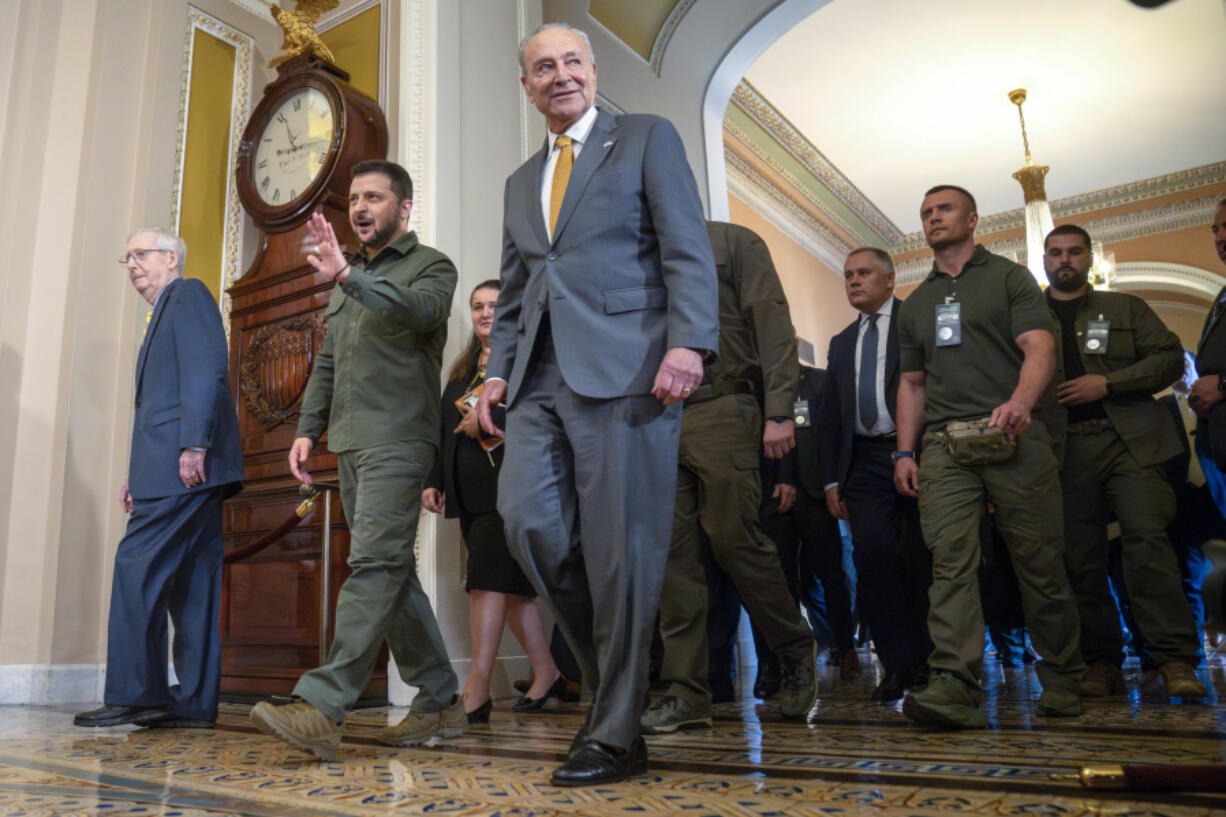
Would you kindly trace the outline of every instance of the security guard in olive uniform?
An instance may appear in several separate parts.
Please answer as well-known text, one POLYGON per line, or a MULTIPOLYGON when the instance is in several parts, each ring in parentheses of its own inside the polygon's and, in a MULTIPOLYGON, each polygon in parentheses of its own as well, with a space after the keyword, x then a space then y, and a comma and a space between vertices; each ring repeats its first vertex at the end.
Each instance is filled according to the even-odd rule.
POLYGON ((980 559, 980 523, 987 500, 994 504, 1019 583, 1024 613, 1032 640, 1042 659, 1035 667, 1044 688, 1035 711, 1044 716, 1075 716, 1082 712, 1077 690, 1085 669, 1079 652, 1077 607, 1064 569, 1058 462, 1047 421, 1058 413, 1050 386, 1055 367, 1052 322, 1040 290, 1028 270, 975 244, 976 205, 969 191, 943 184, 928 191, 921 206, 922 227, 935 256, 933 270, 900 307, 900 378, 896 415, 895 486, 904 494, 918 497, 922 530, 934 560, 928 621, 934 648, 928 660, 932 676, 928 687, 905 697, 903 713, 918 723, 945 728, 982 727, 986 722, 979 706, 985 632, 977 576, 980 559))
POLYGON ((703 384, 685 401, 672 539, 660 605, 661 635, 665 649, 660 680, 670 685, 665 695, 645 711, 640 724, 648 734, 711 725, 711 695, 708 687, 707 586, 702 565, 702 548, 709 547, 716 563, 731 577, 744 605, 780 660, 782 680, 780 711, 786 717, 803 717, 816 701, 815 641, 791 594, 774 545, 762 533, 758 519, 759 498, 758 448, 761 441, 768 457, 780 458, 794 447, 794 390, 798 377, 795 337, 785 296, 764 241, 748 229, 728 223, 706 223, 718 274, 720 339, 718 360, 706 363, 703 384))
POLYGON ((1165 531, 1176 512, 1175 497, 1161 470, 1162 463, 1184 451, 1176 429, 1152 395, 1181 377, 1184 364, 1181 342, 1139 297, 1124 293, 1095 291, 1087 280, 1092 258, 1090 235, 1071 223, 1054 228, 1045 239, 1044 265, 1050 285, 1045 296, 1058 328, 1057 382, 1059 403, 1068 410, 1067 434, 1061 476, 1064 506, 1065 565, 1079 608, 1082 652, 1089 669, 1079 688, 1082 697, 1101 697, 1126 693, 1122 672, 1123 646, 1118 610, 1108 586, 1107 516, 1111 511, 1120 523, 1124 574, 1131 610, 1157 664, 1169 695, 1182 697, 1205 696, 1207 691, 1194 674, 1199 660, 1195 619, 1182 591, 1180 569, 1165 531))
POLYGON ((378 159, 355 164, 350 191, 349 220, 363 247, 351 266, 341 253, 332 227, 317 213, 309 226, 319 248, 309 259, 317 271, 336 281, 326 312, 330 323, 303 398, 298 433, 288 459, 294 476, 309 483, 305 461, 326 429, 329 449, 336 453, 342 502, 350 533, 350 574, 338 592, 333 642, 325 665, 304 674, 293 691, 301 701, 279 708, 257 703, 250 716, 262 730, 325 759, 334 758, 346 712, 357 700, 368 681, 385 637, 405 684, 420 688, 404 721, 377 734, 378 740, 395 746, 462 733, 468 723, 454 673, 430 603, 417 578, 413 551, 424 482, 434 458, 439 415, 441 360, 457 271, 445 254, 424 245, 407 228, 412 196, 412 181, 401 166, 378 159))

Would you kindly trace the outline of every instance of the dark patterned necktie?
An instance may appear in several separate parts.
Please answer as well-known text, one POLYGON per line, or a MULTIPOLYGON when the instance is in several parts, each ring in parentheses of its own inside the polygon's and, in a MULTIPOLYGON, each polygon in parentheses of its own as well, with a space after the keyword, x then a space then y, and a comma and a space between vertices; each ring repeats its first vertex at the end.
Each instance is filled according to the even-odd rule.
POLYGON ((865 431, 871 433, 878 416, 876 397, 877 363, 879 335, 877 325, 878 313, 867 316, 867 327, 862 340, 859 370, 858 395, 859 418, 865 431))

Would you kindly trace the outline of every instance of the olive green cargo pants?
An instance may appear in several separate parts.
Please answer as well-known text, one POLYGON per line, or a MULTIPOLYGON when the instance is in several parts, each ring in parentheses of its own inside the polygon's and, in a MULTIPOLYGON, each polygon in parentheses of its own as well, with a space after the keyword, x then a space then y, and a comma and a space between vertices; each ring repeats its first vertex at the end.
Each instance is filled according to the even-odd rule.
POLYGON ((685 406, 680 444, 673 530, 660 604, 661 633, 664 649, 661 680, 669 684, 668 692, 699 708, 709 708, 707 615, 708 591, 703 563, 704 548, 709 547, 712 557, 734 582, 741 600, 773 651, 782 658, 806 658, 813 645, 812 632, 791 595, 775 546, 762 532, 759 520, 760 483, 759 470, 759 445, 762 423, 760 412, 752 395, 727 395, 685 406))
POLYGON ((436 712, 450 705, 459 687, 433 611, 417 577, 414 550, 423 484, 435 453, 429 443, 403 442, 337 454, 341 498, 350 532, 349 566, 352 572, 339 589, 333 639, 326 664, 303 675, 293 693, 312 704, 335 722, 342 722, 348 709, 357 701, 372 674, 383 639, 387 640, 403 682, 420 690, 410 706, 416 712, 436 712))
POLYGON ((987 502, 993 502, 1017 576, 1025 620, 1033 645, 1041 657, 1035 669, 1044 687, 1076 689, 1086 669, 1078 647, 1079 624, 1076 604, 1065 572, 1059 468, 1046 429, 1038 419, 1019 437, 1015 456, 1004 463, 968 466, 957 463, 940 443, 940 426, 925 432, 919 471, 919 507, 925 540, 934 558, 928 622, 934 650, 928 659, 931 670, 950 672, 977 688, 983 669, 984 627, 977 572, 981 561, 980 522, 987 502))
POLYGON ((1104 662, 1120 667, 1123 661, 1123 642, 1117 605, 1108 586, 1107 514, 1109 509, 1120 522, 1124 579, 1132 615, 1157 665, 1179 660, 1196 665, 1199 661, 1194 617, 1182 589, 1181 576, 1175 553, 1165 531, 1177 511, 1174 494, 1158 466, 1141 467, 1114 429, 1107 427, 1096 433, 1069 433, 1061 476, 1064 502, 1065 563, 1080 613, 1082 653, 1087 663, 1104 662))

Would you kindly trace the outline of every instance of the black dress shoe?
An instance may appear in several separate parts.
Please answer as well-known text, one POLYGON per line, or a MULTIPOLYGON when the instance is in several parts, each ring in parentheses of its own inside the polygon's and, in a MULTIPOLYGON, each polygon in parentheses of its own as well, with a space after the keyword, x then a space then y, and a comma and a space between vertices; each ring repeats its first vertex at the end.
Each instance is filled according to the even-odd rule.
POLYGON ((781 679, 777 669, 765 668, 758 671, 753 689, 754 697, 765 701, 774 697, 779 691, 781 687, 781 679))
POLYGON ((521 693, 521 695, 525 694, 530 688, 532 684, 532 679, 521 679, 513 682, 513 686, 515 690, 521 693))
POLYGON ((558 678, 542 697, 534 699, 526 696, 522 697, 511 706, 513 712, 521 712, 536 711, 542 709, 549 699, 554 698, 562 699, 566 693, 566 679, 560 676, 558 678))
POLYGON ((610 747, 593 740, 586 741, 559 767, 552 773, 551 784, 562 787, 574 787, 616 782, 623 780, 632 775, 647 773, 647 752, 645 743, 640 736, 625 751, 617 752, 610 747))
POLYGON ((887 673, 873 691, 871 697, 873 701, 887 703, 901 699, 912 682, 912 673, 887 673))
POLYGON ((488 698, 485 702, 474 710, 466 713, 467 720, 469 724, 484 724, 489 723, 492 707, 492 699, 488 698))
POLYGON ((914 668, 912 672, 910 689, 917 691, 927 686, 930 680, 930 671, 928 665, 925 663, 914 668))
POLYGON ((74 726, 85 727, 102 727, 129 724, 137 724, 142 725, 174 715, 166 707, 158 706, 150 707, 128 706, 115 706, 105 705, 97 709, 76 714, 73 720, 74 726))

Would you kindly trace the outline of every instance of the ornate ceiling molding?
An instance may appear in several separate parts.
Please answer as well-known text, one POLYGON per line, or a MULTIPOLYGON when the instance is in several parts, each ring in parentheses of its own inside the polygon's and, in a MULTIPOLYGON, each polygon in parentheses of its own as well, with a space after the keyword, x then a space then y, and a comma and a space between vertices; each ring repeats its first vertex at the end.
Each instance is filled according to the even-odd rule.
MULTIPOLYGON (((1220 196, 1211 195, 1112 217, 1085 222, 1081 225, 1097 240, 1108 246, 1114 243, 1152 236, 1208 224, 1216 208, 1220 196)), ((922 257, 897 264, 896 271, 900 285, 919 281, 931 268, 931 257, 926 254, 922 257)), ((992 252, 1010 257, 1022 264, 1026 263, 1026 248, 1024 236, 983 244, 992 252)), ((912 251, 918 247, 903 247, 890 250, 895 254, 912 251)), ((1211 294, 1215 294, 1224 281, 1217 275, 1218 282, 1211 294)), ((1160 265, 1153 263, 1148 268, 1175 267, 1180 265, 1160 265)), ((1121 263, 1116 270, 1130 265, 1121 263)))
MULTIPOLYGON (((742 80, 733 92, 731 103, 748 116, 764 130, 825 187, 876 233, 875 239, 888 245, 898 244, 904 236, 900 229, 785 117, 747 81, 742 80)), ((769 153, 764 146, 754 145, 756 150, 769 153)), ((822 213, 829 216, 828 208, 822 206, 822 213)), ((773 167, 779 163, 772 160, 773 167)))
MULTIPOLYGON (((1060 199, 1051 202, 1053 216, 1057 221, 1089 212, 1099 211, 1200 188, 1226 183, 1226 162, 1220 162, 1060 199)), ((976 231, 980 236, 1024 228, 1024 208, 1018 208, 981 218, 976 231)), ((925 246, 922 230, 907 234, 897 248, 896 252, 906 252, 921 249, 925 246)))
POLYGON ((852 247, 823 225, 774 182, 732 151, 726 149, 725 154, 729 192, 734 195, 808 252, 836 273, 842 270, 844 260, 852 247))
MULTIPOLYGON (((931 255, 926 255, 895 264, 896 285, 901 286, 917 283, 924 279, 933 268, 933 261, 931 255)), ((1026 242, 1024 237, 994 242, 982 242, 987 250, 993 253, 1023 264, 1025 263, 1026 247, 1026 242)), ((897 250, 892 250, 891 254, 897 254, 897 250)))
MULTIPOLYGON (((755 142, 746 134, 732 123, 725 121, 724 126, 725 134, 734 139, 755 157, 770 167, 773 173, 790 185, 791 191, 787 191, 772 182, 768 182, 778 188, 783 194, 794 198, 798 197, 816 209, 833 224, 856 238, 860 245, 878 243, 877 236, 865 236, 862 231, 855 229, 837 214, 831 211, 827 204, 811 192, 804 182, 780 164, 777 159, 755 142)), ((725 155, 730 152, 725 147, 725 155)))
MULTIPOLYGON (((1220 196, 1210 195, 1149 209, 1084 223, 1081 225, 1097 240, 1102 241, 1104 245, 1199 226, 1207 226, 1210 222, 1220 196)), ((1205 240, 1209 241, 1207 228, 1205 240)))
POLYGON ((669 14, 656 37, 651 52, 649 62, 657 76, 661 76, 663 57, 672 38, 685 15, 695 4, 697 0, 678 0, 669 14))
MULTIPOLYGON (((770 145, 761 145, 725 118, 724 133, 732 137, 796 189, 789 194, 801 196, 833 224, 866 243, 883 243, 895 256, 926 249, 922 230, 903 234, 857 187, 751 84, 742 80, 733 93, 731 103, 766 131, 775 142, 877 234, 868 237, 831 211, 830 207, 806 189, 805 183, 783 167, 770 145)), ((1226 183, 1226 162, 1219 162, 1051 201, 1054 218, 1059 220, 1178 193, 1226 183)), ((1148 236, 1202 224, 1211 214, 1218 197, 1211 196, 1082 224, 1096 237, 1107 243, 1148 236)), ((1018 208, 982 217, 976 233, 982 238, 1024 228, 1024 208, 1018 208)), ((989 248, 998 246, 1025 259, 1024 242, 1011 240, 988 244, 989 248)), ((924 272, 931 262, 924 262, 924 272)))

